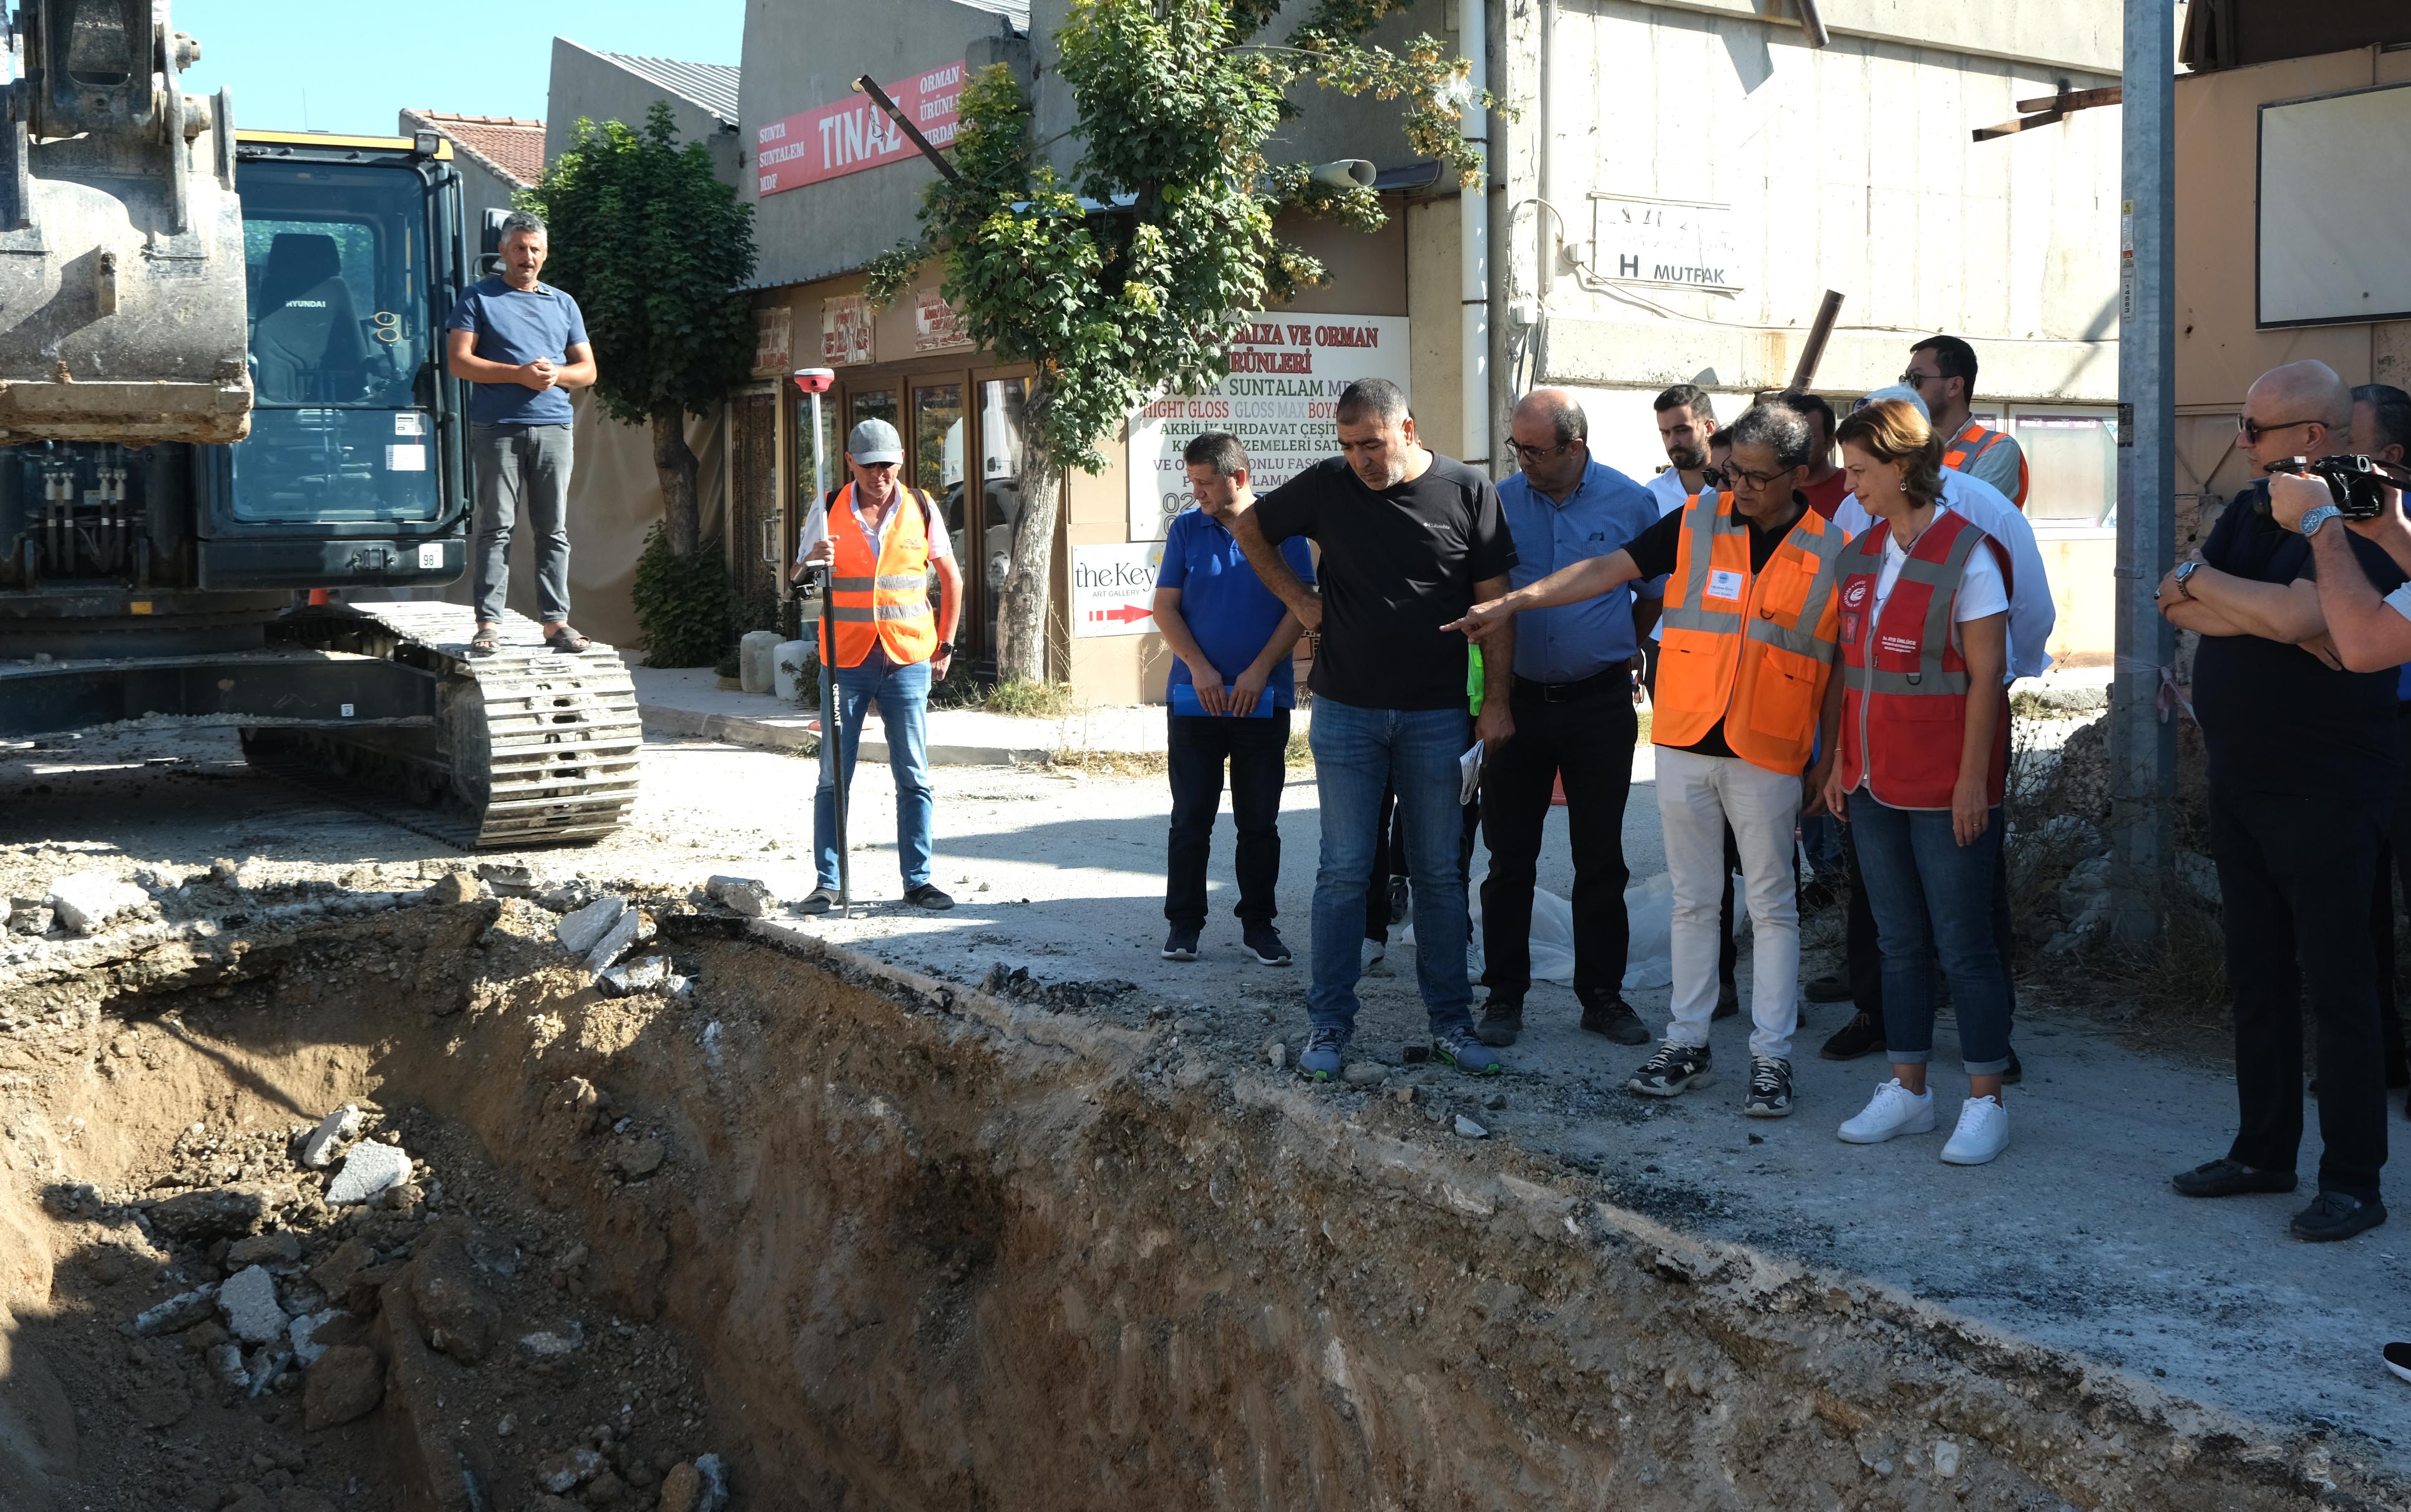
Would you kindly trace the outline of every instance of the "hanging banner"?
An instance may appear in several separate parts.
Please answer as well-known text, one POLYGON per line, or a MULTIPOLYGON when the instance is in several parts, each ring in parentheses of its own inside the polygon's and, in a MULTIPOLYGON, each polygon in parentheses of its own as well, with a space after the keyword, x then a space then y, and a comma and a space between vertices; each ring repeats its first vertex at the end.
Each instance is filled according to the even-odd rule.
POLYGON ((1314 463, 1338 453, 1332 414, 1338 395, 1353 381, 1387 378, 1410 391, 1409 320, 1402 316, 1276 314, 1260 317, 1231 344, 1231 375, 1204 395, 1166 397, 1140 412, 1130 421, 1130 536, 1134 541, 1161 541, 1172 517, 1191 504, 1181 452, 1200 433, 1220 430, 1237 435, 1249 458, 1251 486, 1261 495, 1314 463))
POLYGON ((757 343, 752 371, 756 376, 782 376, 791 371, 793 351, 792 333, 792 312, 789 306, 756 308, 757 343))
MULTIPOLYGON (((845 98, 756 128, 757 195, 764 196, 875 167, 918 153, 909 137, 865 94, 850 94, 845 98)), ((885 91, 932 146, 942 150, 950 144, 956 132, 959 98, 967 70, 959 60, 886 85, 885 91)))
POLYGON ((874 362, 872 313, 866 296, 856 295, 824 298, 822 364, 827 366, 865 365, 874 362))
POLYGON ((1074 636, 1082 638, 1151 633, 1156 630, 1151 608, 1155 584, 1164 547, 1162 541, 1075 545, 1072 549, 1071 624, 1074 636))
POLYGON ((924 287, 916 290, 914 351, 916 355, 969 348, 972 344, 966 334, 959 315, 945 300, 937 287, 924 287))

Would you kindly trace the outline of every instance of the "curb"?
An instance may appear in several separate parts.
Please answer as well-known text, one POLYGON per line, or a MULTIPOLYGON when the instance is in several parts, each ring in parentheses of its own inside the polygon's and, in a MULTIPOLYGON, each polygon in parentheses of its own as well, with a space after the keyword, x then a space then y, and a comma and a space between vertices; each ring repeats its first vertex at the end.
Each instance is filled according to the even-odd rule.
MULTIPOLYGON (((647 704, 640 707, 641 722, 647 734, 706 738, 735 745, 810 753, 818 749, 818 736, 807 719, 758 720, 647 704)), ((935 745, 926 747, 929 765, 1016 765, 1049 763, 1053 757, 1050 749, 935 745)), ((856 761, 884 763, 890 756, 885 743, 866 728, 859 738, 856 761)))

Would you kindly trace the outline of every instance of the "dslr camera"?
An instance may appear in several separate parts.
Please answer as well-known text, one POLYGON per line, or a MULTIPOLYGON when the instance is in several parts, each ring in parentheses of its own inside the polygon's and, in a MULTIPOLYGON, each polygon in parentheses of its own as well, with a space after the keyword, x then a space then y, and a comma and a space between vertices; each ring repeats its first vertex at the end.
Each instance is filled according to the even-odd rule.
MULTIPOLYGON (((2335 508, 2347 519, 2364 520, 2377 517, 2386 511, 2386 489, 2411 487, 2411 471, 2364 456, 2342 455, 2313 459, 2301 457, 2288 458, 2269 466, 2266 472, 2317 477, 2327 484, 2335 508)), ((2265 493, 2258 502, 2260 514, 2270 512, 2265 493)))

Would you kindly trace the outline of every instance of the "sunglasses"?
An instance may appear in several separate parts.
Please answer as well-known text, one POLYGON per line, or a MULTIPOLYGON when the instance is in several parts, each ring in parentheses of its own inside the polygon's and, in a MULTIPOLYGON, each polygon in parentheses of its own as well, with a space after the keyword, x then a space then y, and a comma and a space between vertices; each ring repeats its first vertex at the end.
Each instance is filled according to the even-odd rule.
POLYGON ((2257 445, 2264 435, 2287 429, 2321 422, 2307 419, 2264 425, 2256 422, 2247 417, 2239 415, 2237 422, 2238 432, 2248 443, 2257 445))
POLYGON ((1912 370, 1905 371, 1899 375, 1897 381, 1900 385, 1920 391, 1925 383, 1937 381, 1946 376, 1939 372, 1921 373, 1912 370))

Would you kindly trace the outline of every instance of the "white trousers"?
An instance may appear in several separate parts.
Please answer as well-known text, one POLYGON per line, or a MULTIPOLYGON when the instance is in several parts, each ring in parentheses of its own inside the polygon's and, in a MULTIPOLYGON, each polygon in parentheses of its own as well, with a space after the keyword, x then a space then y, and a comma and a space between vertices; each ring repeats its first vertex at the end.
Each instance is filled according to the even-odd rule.
POLYGON ((1797 1023, 1797 982, 1800 951, 1793 857, 1803 783, 1801 776, 1770 771, 1736 758, 1714 757, 1660 747, 1656 751, 1656 784, 1672 890, 1672 1018, 1665 1037, 1673 1043, 1705 1047, 1718 990, 1719 915, 1725 867, 1724 829, 1732 829, 1743 868, 1753 944, 1751 1056, 1789 1060, 1797 1023))

